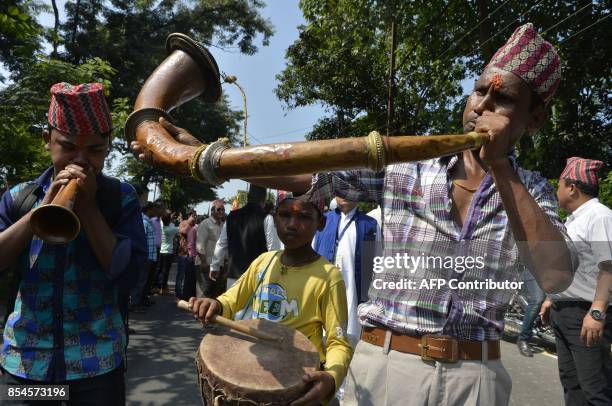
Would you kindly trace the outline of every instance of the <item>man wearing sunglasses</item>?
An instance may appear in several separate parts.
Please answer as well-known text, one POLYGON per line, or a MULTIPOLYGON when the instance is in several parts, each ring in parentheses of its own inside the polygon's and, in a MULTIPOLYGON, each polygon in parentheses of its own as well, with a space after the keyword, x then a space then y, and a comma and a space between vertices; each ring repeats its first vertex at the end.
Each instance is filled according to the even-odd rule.
POLYGON ((196 246, 198 257, 199 266, 196 271, 196 291, 197 297, 204 297, 215 298, 226 290, 227 273, 222 272, 216 281, 209 278, 210 264, 213 258, 215 246, 221 232, 225 215, 224 200, 218 199, 212 202, 212 206, 210 210, 210 216, 199 224, 197 231, 196 246))

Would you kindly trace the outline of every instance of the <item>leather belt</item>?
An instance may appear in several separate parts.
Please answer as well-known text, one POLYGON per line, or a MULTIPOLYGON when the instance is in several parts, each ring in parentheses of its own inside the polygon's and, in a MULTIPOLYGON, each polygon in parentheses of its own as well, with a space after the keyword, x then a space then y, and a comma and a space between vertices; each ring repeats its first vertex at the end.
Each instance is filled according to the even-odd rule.
MULTIPOLYGON (((475 360, 482 361, 482 343, 477 341, 470 341, 458 340, 449 336, 431 335, 426 335, 419 337, 414 337, 409 335, 392 332, 389 348, 396 351, 418 355, 425 361, 436 361, 454 363, 460 360, 475 360)), ((364 327, 361 334, 361 340, 384 348, 385 344, 386 330, 380 328, 364 327)), ((487 360, 495 360, 500 358, 500 345, 499 341, 487 341, 487 360)))

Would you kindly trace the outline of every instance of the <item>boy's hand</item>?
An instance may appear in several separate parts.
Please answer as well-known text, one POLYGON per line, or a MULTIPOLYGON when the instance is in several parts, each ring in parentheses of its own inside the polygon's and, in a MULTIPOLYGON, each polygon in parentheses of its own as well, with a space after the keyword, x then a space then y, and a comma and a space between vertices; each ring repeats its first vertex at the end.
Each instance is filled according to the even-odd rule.
POLYGON ((91 168, 84 168, 75 164, 69 164, 61 171, 56 176, 55 181, 64 180, 77 179, 78 181, 79 190, 75 205, 75 211, 79 212, 84 209, 88 209, 94 207, 96 204, 96 199, 97 183, 95 174, 91 168))
POLYGON ((191 308, 193 314, 196 319, 205 324, 212 323, 215 316, 219 314, 220 310, 219 304, 216 300, 207 298, 199 298, 191 297, 189 300, 189 304, 191 308))
POLYGON ((323 371, 313 371, 303 376, 304 383, 312 382, 313 386, 305 395, 291 403, 291 406, 318 406, 324 401, 330 399, 334 392, 335 388, 335 380, 330 373, 323 371))
POLYGON ((56 196, 59 191, 61 187, 67 185, 70 179, 68 178, 58 178, 56 177, 50 186, 45 195, 40 205, 50 204, 56 196))

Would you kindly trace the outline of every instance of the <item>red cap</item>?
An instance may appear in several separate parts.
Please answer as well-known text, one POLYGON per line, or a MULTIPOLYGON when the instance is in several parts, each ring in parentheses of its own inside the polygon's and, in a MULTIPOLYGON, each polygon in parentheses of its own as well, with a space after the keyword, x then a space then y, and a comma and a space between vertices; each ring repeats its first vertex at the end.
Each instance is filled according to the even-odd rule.
POLYGON ((51 101, 48 113, 48 121, 51 126, 61 131, 72 135, 83 136, 96 133, 101 134, 109 132, 112 128, 112 120, 109 107, 105 98, 103 85, 99 83, 92 83, 73 85, 64 82, 55 84, 51 88, 51 101))
POLYGON ((579 181, 585 184, 596 186, 598 185, 597 173, 604 165, 602 161, 588 159, 577 157, 569 157, 566 166, 560 177, 564 179, 579 181))
POLYGON ((550 102, 557 88, 561 78, 561 61, 554 47, 538 34, 530 22, 517 28, 505 44, 493 56, 487 67, 496 67, 514 74, 523 79, 542 99, 546 105, 550 102))

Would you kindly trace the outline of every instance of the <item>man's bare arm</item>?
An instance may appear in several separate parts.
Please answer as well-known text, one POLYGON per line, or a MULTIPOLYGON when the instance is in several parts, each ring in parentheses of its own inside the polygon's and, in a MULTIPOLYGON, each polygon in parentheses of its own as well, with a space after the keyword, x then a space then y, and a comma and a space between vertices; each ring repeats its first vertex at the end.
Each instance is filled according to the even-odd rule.
POLYGON ((548 293, 557 293, 565 290, 571 283, 573 278, 571 256, 563 235, 553 224, 520 180, 508 160, 504 160, 490 167, 492 175, 507 213, 511 228, 523 259, 532 271, 540 286, 548 293))
POLYGON ((595 297, 594 298, 592 307, 600 310, 604 310, 604 312, 607 307, 612 293, 612 269, 601 268, 598 274, 595 297))

